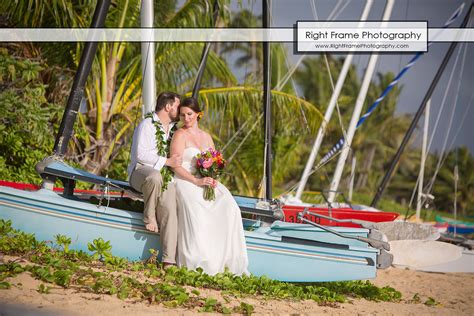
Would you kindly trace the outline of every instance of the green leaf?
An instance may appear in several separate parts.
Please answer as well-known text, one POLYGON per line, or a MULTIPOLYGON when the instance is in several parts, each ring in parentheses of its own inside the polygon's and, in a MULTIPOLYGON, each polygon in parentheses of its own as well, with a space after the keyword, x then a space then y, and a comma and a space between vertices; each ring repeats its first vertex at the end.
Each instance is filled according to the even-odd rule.
POLYGON ((225 314, 230 314, 232 313, 232 309, 229 308, 224 306, 223 308, 222 306, 222 313, 225 314))
POLYGON ((429 297, 427 301, 426 300, 424 304, 428 306, 436 306, 440 304, 440 303, 435 300, 434 298, 430 297, 429 297))
POLYGON ((129 297, 130 292, 130 288, 127 286, 121 286, 117 294, 117 297, 122 300, 123 300, 129 297))
POLYGON ((49 294, 50 292, 51 287, 44 285, 46 284, 41 283, 38 287, 38 292, 44 294, 49 294))
POLYGON ((254 306, 250 304, 244 303, 246 302, 241 302, 240 306, 241 312, 247 315, 251 315, 252 314, 254 310, 254 306))
POLYGON ((173 300, 171 301, 167 301, 163 302, 163 306, 164 305, 169 308, 174 308, 178 306, 178 304, 177 300, 173 300))

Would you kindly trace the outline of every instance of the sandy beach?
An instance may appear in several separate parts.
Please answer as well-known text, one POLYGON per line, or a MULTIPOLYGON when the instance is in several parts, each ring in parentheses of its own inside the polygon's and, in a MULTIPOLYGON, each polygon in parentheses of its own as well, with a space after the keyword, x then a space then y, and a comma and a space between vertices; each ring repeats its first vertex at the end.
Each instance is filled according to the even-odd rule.
MULTIPOLYGON (((372 282, 379 287, 390 286, 402 292, 402 300, 396 303, 368 301, 364 299, 351 299, 349 303, 321 306, 313 301, 266 300, 258 297, 245 297, 235 301, 230 301, 227 306, 237 305, 241 301, 254 305, 256 314, 320 314, 325 313, 339 315, 367 315, 371 314, 398 315, 472 315, 474 308, 474 274, 453 273, 449 274, 420 272, 401 269, 392 268, 379 271, 377 278, 372 282), (430 306, 425 304, 431 296, 435 304, 430 306)), ((0 290, 0 315, 91 315, 100 312, 101 315, 127 315, 176 314, 185 315, 199 312, 198 307, 192 310, 179 308, 170 309, 162 305, 151 305, 145 302, 138 302, 128 299, 123 301, 115 296, 85 293, 73 288, 65 289, 51 284, 50 294, 42 294, 37 291, 38 287, 42 282, 31 277, 29 273, 24 273, 8 280, 13 286, 7 290, 0 290)), ((224 301, 220 292, 211 290, 200 290, 202 295, 224 301)))

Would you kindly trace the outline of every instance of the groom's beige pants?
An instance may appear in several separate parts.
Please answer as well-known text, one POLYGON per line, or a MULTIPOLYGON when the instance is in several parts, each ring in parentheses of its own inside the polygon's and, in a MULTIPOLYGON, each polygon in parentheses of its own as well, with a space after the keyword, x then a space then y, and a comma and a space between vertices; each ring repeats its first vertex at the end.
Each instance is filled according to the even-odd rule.
POLYGON ((163 182, 160 171, 148 166, 137 164, 137 166, 130 176, 130 183, 133 188, 143 193, 144 201, 144 214, 143 219, 146 224, 156 222, 160 233, 160 239, 162 254, 162 262, 176 264, 177 240, 177 231, 178 227, 177 214, 176 191, 174 183, 169 183, 167 190, 161 192, 163 182))

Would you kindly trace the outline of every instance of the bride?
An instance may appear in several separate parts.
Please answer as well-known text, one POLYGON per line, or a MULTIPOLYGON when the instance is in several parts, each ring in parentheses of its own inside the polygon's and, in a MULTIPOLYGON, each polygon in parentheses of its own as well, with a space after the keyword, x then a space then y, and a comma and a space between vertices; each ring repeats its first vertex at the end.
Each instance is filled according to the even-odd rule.
POLYGON ((178 211, 178 253, 177 257, 178 265, 194 270, 200 266, 206 274, 213 275, 224 271, 226 267, 233 273, 237 275, 247 274, 248 259, 240 210, 228 189, 217 181, 209 177, 196 177, 196 154, 215 146, 210 135, 199 128, 198 122, 202 114, 198 102, 193 98, 187 98, 182 101, 179 109, 180 119, 184 125, 174 134, 171 144, 171 156, 177 154, 182 157, 182 165, 173 169, 175 176, 178 211), (216 197, 214 201, 208 201, 203 198, 203 186, 211 186, 215 188, 216 197))

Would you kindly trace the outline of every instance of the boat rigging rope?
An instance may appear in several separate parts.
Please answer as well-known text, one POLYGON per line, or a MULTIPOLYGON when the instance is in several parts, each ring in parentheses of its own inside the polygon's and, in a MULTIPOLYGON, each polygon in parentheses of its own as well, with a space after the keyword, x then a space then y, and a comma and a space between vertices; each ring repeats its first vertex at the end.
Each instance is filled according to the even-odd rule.
MULTIPOLYGON (((444 109, 446 102, 445 102, 447 98, 449 88, 448 90, 447 88, 443 96, 440 109, 437 116, 433 130, 434 131, 436 131, 439 123, 440 121, 441 115, 444 110, 444 109)), ((454 70, 454 66, 453 69, 450 75, 450 77, 448 81, 447 87, 450 87, 454 76, 455 71, 454 70)), ((434 138, 435 134, 433 133, 430 138, 428 145, 427 151, 429 152, 429 151, 434 140, 434 138)), ((459 49, 454 63, 456 66, 460 55, 461 49, 459 49)), ((461 73, 463 70, 462 68, 461 73)))
MULTIPOLYGON (((460 123, 456 132, 448 148, 450 148, 451 149, 454 144, 455 141, 464 124, 466 117, 468 117, 468 112, 470 111, 472 103, 474 99, 474 89, 471 93, 471 95, 468 105, 464 111, 463 115, 461 116, 462 118, 461 123, 460 123)), ((444 164, 444 161, 443 162, 444 164)))
MULTIPOLYGON (((325 162, 313 168, 308 175, 308 177, 312 175, 314 173, 318 171, 323 168, 326 164, 328 164, 333 160, 337 158, 341 153, 341 151, 340 151, 337 153, 325 162)), ((299 182, 296 182, 295 184, 290 187, 284 192, 279 195, 279 196, 283 196, 295 191, 299 184, 299 182)), ((326 172, 326 177, 329 178, 327 174, 326 172)))
MULTIPOLYGON (((342 116, 339 105, 338 100, 335 101, 335 106, 338 116, 339 125, 344 138, 345 140, 347 137, 347 131, 342 120, 342 116)), ((335 86, 331 71, 329 62, 326 53, 323 53, 327 71, 329 76, 332 92, 335 90, 335 86)), ((311 0, 311 6, 314 18, 319 20, 318 14, 316 8, 315 2, 311 0)), ((331 159, 326 162, 317 168, 313 168, 308 175, 308 177, 328 163, 331 159)), ((330 178, 327 172, 323 168, 327 180, 330 178)), ((349 3, 349 0, 346 4, 335 18, 336 18, 349 3)), ((296 190, 298 183, 292 188, 296 190)))
MULTIPOLYGON (((299 97, 297 92, 296 85, 292 76, 296 70, 305 55, 303 55, 293 67, 290 67, 288 57, 285 50, 283 50, 284 55, 286 64, 289 69, 287 73, 277 85, 275 90, 280 91, 286 84, 289 79, 291 79, 293 88, 297 96, 299 97)), ((231 162, 240 148, 250 135, 256 127, 258 122, 262 119, 263 115, 260 115, 241 141, 228 159, 229 162, 231 162)), ((352 0, 345 1, 343 6, 341 7, 342 0, 339 0, 335 7, 333 9, 328 18, 328 20, 336 19, 352 0)), ((227 141, 222 150, 223 151, 228 148, 229 145, 232 144, 237 137, 244 129, 250 121, 250 117, 234 134, 229 141, 227 141)), ((334 90, 334 84, 330 70, 328 61, 326 55, 326 63, 333 90, 334 90)), ((307 119, 303 110, 301 104, 299 104, 300 110, 302 113, 306 126, 309 126, 307 119)), ((345 135, 345 131, 342 122, 340 111, 338 106, 339 121, 340 120, 344 135, 345 135)), ((313 11, 316 18, 318 17, 315 6, 312 0, 313 11)), ((265 179, 265 167, 266 161, 264 158, 264 173, 262 179, 265 179)), ((270 24, 272 20, 271 8, 270 11, 270 24)))
MULTIPOLYGON (((344 125, 344 123, 342 119, 342 116, 339 105, 337 99, 335 103, 338 116, 339 124, 342 133, 345 139, 347 138, 347 131, 344 125)), ((330 80, 332 90, 334 93, 335 87, 334 82, 330 69, 329 61, 328 60, 327 55, 328 54, 324 53, 324 58, 326 65, 326 66, 330 80)))
MULTIPOLYGON (((443 113, 449 91, 451 86, 453 82, 454 74, 456 73, 456 69, 458 65, 458 62, 460 55, 462 49, 459 49, 456 55, 453 65, 454 65, 449 76, 441 103, 440 109, 439 109, 435 124, 432 130, 433 131, 430 137, 430 140, 427 146, 426 152, 430 153, 430 150, 440 119, 442 113, 443 113)), ((412 193, 408 206, 408 210, 411 209, 412 204, 414 200, 415 193, 419 184, 419 174, 417 180, 412 193)), ((462 78, 462 74, 464 67, 462 67, 465 62, 461 63, 461 70, 459 73, 459 80, 458 89, 462 78)), ((426 155, 424 163, 425 163, 429 155, 426 155)), ((456 103, 453 104, 456 106, 456 103)))
MULTIPOLYGON (((296 85, 292 76, 296 69, 298 65, 297 63, 296 67, 293 67, 292 72, 288 71, 285 77, 286 77, 284 81, 280 81, 280 83, 276 86, 277 90, 281 90, 285 85, 287 81, 291 78, 294 90, 297 95, 296 85)), ((267 161, 266 153, 265 151, 264 157, 263 170, 264 170, 262 179, 261 183, 263 188, 262 192, 263 196, 266 196, 265 180, 267 175, 265 173, 267 161)), ((309 126, 301 104, 299 104, 300 110, 302 114, 307 127, 309 126)), ((316 20, 318 17, 316 10, 316 7, 313 0, 311 3, 316 20)), ((266 7, 270 8, 269 15, 269 26, 271 26, 273 17, 270 6, 266 7)), ((336 12, 336 8, 341 2, 340 0, 336 5, 332 12, 336 12)), ((285 53, 284 56, 288 66, 288 61, 285 53)), ((347 5, 350 1, 345 4, 347 5)), ((343 9, 346 7, 344 5, 343 9)), ((267 1, 269 0, 262 0, 267 1)))
MULTIPOLYGON (((236 132, 234 132, 232 136, 224 145, 221 150, 221 152, 224 152, 233 142, 237 137, 244 129, 247 125, 252 119, 251 115, 239 128, 236 132)), ((246 81, 248 76, 248 63, 245 63, 244 72, 244 85, 246 81)), ((254 3, 252 0, 250 10, 250 14, 252 14, 254 5, 254 3)), ((235 41, 232 45, 232 49, 235 49, 237 43, 235 41)), ((234 156, 236 152, 234 150, 234 153, 230 156, 234 156)), ((242 143, 242 141, 238 146, 239 149, 242 143)), ((252 62, 256 63, 256 60, 252 60, 252 62)), ((255 25, 250 25, 251 27, 255 27, 255 25)), ((227 160, 230 162, 231 158, 227 160)))
MULTIPOLYGON (((365 114, 361 116, 358 122, 357 121, 356 129, 360 127, 363 123, 374 111, 384 99, 393 88, 405 74, 418 60, 425 52, 420 52, 414 55, 411 60, 405 66, 397 75, 393 80, 383 91, 380 95, 368 109, 365 114)), ((319 164, 323 163, 333 155, 343 148, 344 148, 346 142, 344 137, 341 137, 331 149, 321 160, 319 164)), ((446 28, 452 24, 460 15, 464 7, 464 3, 457 8, 444 25, 443 28, 446 28)), ((433 37, 436 38, 440 34, 441 30, 433 37)), ((427 47, 430 47, 433 42, 429 42, 427 47)))
MULTIPOLYGON (((446 135, 443 144, 443 146, 440 152, 441 153, 433 176, 427 186, 428 188, 426 192, 431 193, 435 181, 440 169, 441 169, 442 165, 447 157, 449 152, 446 152, 446 147, 448 139, 451 129, 453 121, 459 95, 460 88, 461 86, 462 76, 464 69, 465 61, 466 57, 467 47, 466 43, 463 43, 464 47, 464 53, 463 58, 461 64, 461 71, 459 77, 459 81, 456 93, 455 94, 454 107, 451 111, 451 115, 446 135)), ((458 50, 461 51, 461 49, 458 50)))
MULTIPOLYGON (((240 148, 246 140, 250 135, 257 125, 262 118, 263 117, 263 113, 261 113, 257 120, 256 119, 253 125, 249 131, 244 137, 232 154, 228 159, 229 164, 230 163, 240 148)), ((248 121, 244 123, 247 124, 248 121)))
MULTIPOLYGON (((298 103, 298 106, 307 130, 310 131, 309 124, 303 108, 301 104, 302 103, 298 103)), ((291 66, 285 49, 282 44, 279 45, 282 45, 282 50, 285 61, 285 64, 289 70, 291 66)), ((295 94, 300 99, 294 78, 291 75, 291 81, 293 90, 295 94)), ((284 85, 282 86, 278 86, 274 89, 277 91, 281 91, 279 90, 283 89, 284 85)), ((289 74, 289 72, 286 73, 289 74)))
POLYGON ((250 121, 251 121, 252 117, 249 117, 239 128, 232 136, 223 147, 222 146, 221 152, 224 152, 227 148, 235 139, 246 126, 250 121))
MULTIPOLYGON (((292 77, 294 73, 299 66, 303 60, 307 55, 306 54, 302 54, 297 61, 289 70, 283 78, 277 83, 276 88, 278 90, 282 89, 283 85, 284 87, 291 76, 292 77)), ((351 0, 344 2, 344 5, 340 8, 337 7, 342 3, 342 0, 339 0, 329 15, 327 19, 329 21, 336 20, 337 18, 347 6, 349 3, 350 5, 351 0)), ((313 17, 314 16, 316 20, 318 20, 317 16, 318 15, 313 13, 313 17)), ((311 6, 313 7, 314 5, 313 1, 310 1, 311 6)), ((315 9, 312 11, 315 12, 315 9)))
MULTIPOLYGON (((339 7, 342 2, 338 0, 338 2, 329 15, 327 20, 335 20, 350 3, 350 0, 345 2, 343 6, 339 7)), ((294 66, 287 74, 279 84, 280 86, 285 85, 290 75, 291 76, 307 54, 303 54, 298 60, 294 66)), ((333 80, 329 62, 326 54, 324 54, 324 58, 330 81, 333 93, 335 89, 334 80, 333 80)), ((339 124, 343 135, 346 135, 346 131, 342 119, 342 117, 338 103, 336 99, 336 106, 338 114, 339 124)), ((319 18, 314 1, 314 0, 310 1, 310 2, 314 19, 319 21, 319 18)), ((284 194, 288 193, 295 190, 299 182, 288 189, 284 194)), ((315 168, 310 172, 308 176, 309 176, 318 170, 326 164, 322 164, 319 168, 315 168)), ((325 170, 324 171, 325 175, 328 180, 329 176, 325 170)), ((328 162, 332 160, 331 158, 328 162)))
MULTIPOLYGON (((469 99, 468 105, 464 111, 461 117, 462 117, 461 123, 459 125, 457 130, 453 137, 449 146, 447 147, 450 149, 452 148, 457 137, 462 129, 463 125, 464 127, 465 120, 468 116, 468 114, 472 107, 472 105, 474 98, 474 90, 471 94, 470 101, 469 99)), ((441 161, 441 165, 444 165, 445 160, 447 159, 447 155, 445 155, 442 162, 441 161)), ((417 179, 417 184, 416 182, 415 188, 417 187, 419 179, 417 179)), ((426 201, 427 197, 426 196, 423 202, 424 203, 426 201)), ((431 189, 427 194, 431 193, 431 189)), ((410 201, 410 205, 411 205, 412 201, 411 199, 410 201)), ((411 198, 412 199, 413 199, 413 194, 411 198)), ((410 209, 410 206, 409 207, 408 209, 410 209)))
MULTIPOLYGON (((276 86, 275 90, 280 91, 287 83, 291 78, 292 85, 296 95, 299 97, 293 75, 305 56, 307 55, 305 53, 299 58, 295 64, 291 66, 287 55, 286 50, 283 50, 285 60, 288 70, 284 77, 280 80, 276 86)), ((346 1, 340 9, 339 7, 342 2, 343 1, 339 0, 329 15, 327 20, 335 20, 347 6, 351 1, 346 1)), ((299 104, 299 108, 303 118, 306 127, 308 131, 310 130, 307 118, 301 104, 299 104)), ((313 13, 313 17, 317 20, 319 20, 314 1, 310 1, 313 13)), ((328 72, 331 77, 330 69, 327 65, 328 72)), ((334 91, 334 85, 331 81, 333 88, 334 91)))

